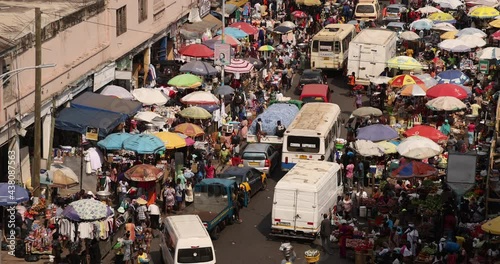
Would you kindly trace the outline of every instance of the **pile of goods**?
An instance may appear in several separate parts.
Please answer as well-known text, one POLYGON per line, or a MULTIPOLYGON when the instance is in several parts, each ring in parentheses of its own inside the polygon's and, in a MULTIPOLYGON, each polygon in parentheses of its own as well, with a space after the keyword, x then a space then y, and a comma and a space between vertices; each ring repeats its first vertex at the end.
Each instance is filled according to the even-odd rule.
POLYGON ((412 200, 412 203, 418 206, 421 213, 425 216, 432 216, 434 215, 441 210, 442 206, 443 206, 441 197, 436 195, 428 195, 425 200, 420 200, 418 199, 412 200))
POLYGON ((357 251, 367 251, 373 249, 373 245, 370 241, 362 239, 346 239, 346 247, 349 248, 354 249, 357 251))
POLYGON ((362 198, 360 204, 360 205, 368 207, 375 207, 377 205, 377 201, 373 198, 362 198))
POLYGON ((42 198, 40 198, 38 203, 32 206, 28 212, 28 213, 32 215, 36 215, 40 214, 40 213, 45 211, 46 207, 46 200, 42 198))
POLYGON ((305 254, 305 258, 307 262, 308 263, 314 263, 318 262, 320 258, 320 254, 319 250, 314 249, 310 249, 306 251, 305 250, 304 256, 305 254))

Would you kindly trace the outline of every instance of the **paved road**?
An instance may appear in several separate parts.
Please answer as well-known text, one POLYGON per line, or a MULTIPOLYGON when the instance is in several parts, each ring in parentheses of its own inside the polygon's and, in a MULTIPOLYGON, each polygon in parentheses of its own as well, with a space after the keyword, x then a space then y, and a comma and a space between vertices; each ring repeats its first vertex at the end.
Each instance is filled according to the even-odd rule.
MULTIPOLYGON (((240 263, 241 264, 270 263, 268 264, 280 263, 283 258, 282 254, 278 249, 282 241, 278 240, 268 240, 267 237, 270 231, 272 202, 275 184, 284 174, 280 172, 274 172, 268 183, 268 189, 257 194, 253 197, 248 208, 245 208, 240 212, 243 223, 226 227, 221 233, 220 239, 214 242, 217 258, 217 263, 224 264, 240 263)), ((332 102, 338 104, 342 110, 342 116, 346 121, 354 107, 354 99, 347 96, 346 79, 337 73, 329 73, 329 87, 335 91, 332 97, 332 102)), ((292 241, 298 258, 296 263, 301 264, 306 263, 303 257, 303 252, 312 247, 320 246, 320 241, 316 240, 314 244, 296 242, 292 241)), ((334 261, 339 264, 353 262, 343 259, 339 259, 338 250, 335 250, 335 254, 330 256, 323 254, 319 263, 331 263, 334 261)), ((290 91, 285 95, 297 98, 290 91)), ((298 83, 298 77, 293 81, 298 83)))

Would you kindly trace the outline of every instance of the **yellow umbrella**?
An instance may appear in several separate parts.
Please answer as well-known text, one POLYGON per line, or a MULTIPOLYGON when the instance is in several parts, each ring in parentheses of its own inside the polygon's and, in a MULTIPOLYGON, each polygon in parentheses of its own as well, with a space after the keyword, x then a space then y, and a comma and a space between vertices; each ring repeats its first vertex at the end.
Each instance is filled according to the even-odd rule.
POLYGON ((420 69, 423 67, 422 64, 415 59, 411 57, 405 56, 399 56, 392 58, 386 62, 387 63, 389 68, 394 68, 402 70, 409 70, 420 69))
POLYGON ((496 19, 496 20, 490 22, 489 25, 496 28, 500 28, 500 19, 496 19))
POLYGON ((481 229, 486 232, 495 235, 500 235, 500 217, 497 217, 493 219, 488 221, 481 226, 481 229))
POLYGON ((383 141, 375 143, 382 149, 383 149, 385 154, 390 154, 397 153, 397 146, 394 144, 390 142, 386 141, 383 141))
POLYGON ((309 6, 318 6, 322 4, 320 0, 304 0, 303 3, 304 1, 304 5, 309 6))
POLYGON ((458 31, 451 31, 443 33, 440 37, 442 39, 455 39, 456 37, 456 33, 457 35, 458 31))
POLYGON ((468 15, 471 17, 478 18, 493 18, 500 15, 500 12, 494 8, 493 7, 485 6, 480 6, 471 11, 470 11, 468 15))
POLYGON ((429 14, 428 19, 429 19, 435 22, 451 22, 456 21, 454 17, 451 14, 447 13, 434 13, 430 15, 429 14))
POLYGON ((160 132, 152 134, 157 137, 165 143, 166 150, 167 149, 172 149, 181 148, 186 146, 186 141, 176 133, 168 132, 160 132))

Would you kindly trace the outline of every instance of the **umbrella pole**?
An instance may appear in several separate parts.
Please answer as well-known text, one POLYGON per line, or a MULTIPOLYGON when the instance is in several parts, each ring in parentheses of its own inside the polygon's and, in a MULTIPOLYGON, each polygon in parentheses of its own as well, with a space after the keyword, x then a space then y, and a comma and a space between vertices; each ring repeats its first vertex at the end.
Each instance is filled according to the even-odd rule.
POLYGON ((80 135, 80 150, 81 148, 80 157, 81 164, 80 169, 80 190, 84 189, 83 188, 83 180, 84 162, 84 154, 83 141, 83 137, 84 136, 80 135))

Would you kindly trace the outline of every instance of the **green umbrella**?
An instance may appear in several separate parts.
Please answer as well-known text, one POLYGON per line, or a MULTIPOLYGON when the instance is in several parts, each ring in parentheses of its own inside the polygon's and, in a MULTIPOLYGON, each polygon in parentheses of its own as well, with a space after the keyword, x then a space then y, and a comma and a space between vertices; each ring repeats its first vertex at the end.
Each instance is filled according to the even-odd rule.
POLYGON ((195 106, 191 106, 184 109, 179 113, 182 117, 194 119, 207 119, 212 117, 212 115, 206 110, 200 107, 195 106))
POLYGON ((275 50, 274 47, 273 47, 270 45, 263 45, 265 46, 261 46, 258 50, 259 51, 273 51, 275 50))
POLYGON ((195 75, 188 73, 184 74, 182 74, 175 77, 169 80, 168 85, 170 85, 179 88, 196 88, 200 86, 201 86, 202 82, 201 78, 195 75))

